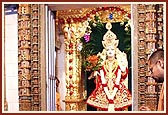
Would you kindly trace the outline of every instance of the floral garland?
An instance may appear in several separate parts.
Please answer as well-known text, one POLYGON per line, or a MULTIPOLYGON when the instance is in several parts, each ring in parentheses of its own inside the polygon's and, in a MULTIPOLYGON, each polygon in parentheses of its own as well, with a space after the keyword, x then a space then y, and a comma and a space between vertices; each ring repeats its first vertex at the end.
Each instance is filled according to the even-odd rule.
MULTIPOLYGON (((85 15, 81 16, 75 16, 77 15, 73 16, 69 16, 63 17, 64 16, 59 16, 59 19, 58 20, 60 24, 70 23, 75 22, 73 23, 80 22, 84 22, 82 21, 88 20, 86 19, 92 17, 92 15, 96 15, 97 12, 107 11, 114 12, 119 12, 124 15, 128 13, 128 12, 123 9, 119 7, 114 7, 116 6, 112 7, 114 6, 110 7, 98 7, 91 10, 86 13, 85 15)), ((128 14, 128 18, 131 18, 131 16, 132 15, 128 14)), ((113 14, 111 12, 111 18, 113 14)))
MULTIPOLYGON (((80 42, 77 46, 77 50, 80 51, 81 54, 83 59, 83 62, 82 62, 84 70, 87 71, 93 71, 98 70, 102 67, 102 63, 100 63, 104 60, 99 56, 97 55, 101 48, 103 48, 102 43, 101 44, 102 39, 99 39, 95 38, 96 34, 98 34, 98 33, 102 35, 103 34, 104 36, 105 30, 105 26, 102 22, 98 15, 95 15, 93 19, 88 20, 88 25, 85 32, 84 36, 80 38, 80 42), (96 44, 99 44, 99 47, 98 45, 96 44), (96 46, 97 45, 97 48, 96 46)), ((130 14, 129 17, 127 17, 125 21, 121 22, 120 25, 123 26, 125 25, 125 29, 124 29, 126 33, 127 34, 129 35, 131 31, 130 20, 130 14), (124 23, 126 22, 127 24, 124 23)), ((109 14, 109 20, 111 20, 113 19, 113 15, 111 14, 109 14)))

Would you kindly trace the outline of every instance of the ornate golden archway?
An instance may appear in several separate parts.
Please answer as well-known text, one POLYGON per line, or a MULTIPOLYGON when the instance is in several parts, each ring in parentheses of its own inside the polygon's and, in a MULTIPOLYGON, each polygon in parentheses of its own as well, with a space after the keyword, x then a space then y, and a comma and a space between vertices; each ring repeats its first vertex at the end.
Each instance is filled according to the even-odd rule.
POLYGON ((66 104, 66 111, 74 110, 77 111, 86 111, 86 107, 85 100, 86 94, 84 88, 84 83, 82 78, 81 77, 81 63, 82 59, 81 55, 79 51, 77 51, 77 43, 78 45, 80 39, 84 34, 87 27, 86 23, 88 19, 91 20, 93 19, 95 15, 99 15, 103 23, 107 23, 108 21, 113 22, 121 22, 125 20, 126 18, 130 17, 130 10, 131 6, 129 5, 124 5, 121 8, 118 4, 117 6, 113 5, 111 7, 107 7, 89 8, 85 8, 73 10, 74 9, 69 10, 57 11, 57 19, 59 24, 61 24, 62 30, 64 33, 65 38, 64 40, 65 44, 66 60, 65 68, 66 74, 66 88, 67 90, 65 100, 64 100, 66 104), (109 14, 113 12, 113 16, 114 16, 112 20, 109 20, 109 14))

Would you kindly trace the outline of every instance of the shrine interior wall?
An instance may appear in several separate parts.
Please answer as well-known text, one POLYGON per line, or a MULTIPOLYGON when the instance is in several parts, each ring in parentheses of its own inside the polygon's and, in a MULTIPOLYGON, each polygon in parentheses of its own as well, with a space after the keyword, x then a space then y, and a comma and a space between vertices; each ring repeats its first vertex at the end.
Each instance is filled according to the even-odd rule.
POLYGON ((17 13, 13 14, 11 14, 5 15, 5 66, 6 84, 6 99, 8 103, 8 111, 10 112, 19 111, 18 94, 18 42, 17 19, 17 13))

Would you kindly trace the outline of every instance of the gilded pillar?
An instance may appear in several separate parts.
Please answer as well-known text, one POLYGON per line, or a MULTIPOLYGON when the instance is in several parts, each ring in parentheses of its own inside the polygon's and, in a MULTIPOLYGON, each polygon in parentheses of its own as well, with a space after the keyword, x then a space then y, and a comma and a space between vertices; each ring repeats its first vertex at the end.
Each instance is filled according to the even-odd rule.
POLYGON ((65 24, 63 27, 65 39, 64 40, 66 48, 66 68, 66 86, 67 90, 65 98, 66 107, 66 111, 85 111, 86 109, 86 105, 84 101, 83 94, 83 86, 81 78, 81 56, 79 52, 78 52, 76 47, 79 40, 76 34, 78 29, 84 27, 82 24, 82 23, 77 24, 73 23, 74 24, 65 24))
POLYGON ((40 71, 40 44, 39 46, 40 38, 39 34, 40 36, 39 30, 40 32, 39 13, 39 5, 37 4, 19 4, 18 17, 18 66, 19 94, 19 110, 22 111, 39 111, 40 109, 40 97, 41 93, 40 86, 40 78, 41 80, 40 71))

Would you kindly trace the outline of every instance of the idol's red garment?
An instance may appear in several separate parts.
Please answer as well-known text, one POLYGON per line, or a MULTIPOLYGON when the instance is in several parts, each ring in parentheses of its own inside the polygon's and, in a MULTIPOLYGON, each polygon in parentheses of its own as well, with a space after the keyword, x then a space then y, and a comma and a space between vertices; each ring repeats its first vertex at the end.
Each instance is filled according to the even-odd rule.
MULTIPOLYGON (((102 84, 101 77, 102 76, 97 76, 96 80, 96 87, 95 89, 88 98, 86 102, 88 104, 97 108, 100 108, 102 110, 108 110, 109 102, 110 101, 107 96, 104 90, 104 84, 102 84)), ((113 101, 114 103, 114 108, 116 111, 119 110, 124 109, 126 107, 130 106, 132 103, 132 97, 130 92, 123 82, 126 78, 128 73, 128 69, 126 69, 127 74, 123 76, 121 76, 120 84, 119 84, 117 93, 116 94, 113 101)), ((113 90, 116 85, 115 83, 117 76, 118 71, 120 67, 117 65, 112 71, 113 74, 112 77, 109 77, 109 73, 105 66, 101 68, 103 69, 100 70, 103 70, 105 78, 107 83, 107 87, 110 93, 111 91, 111 94, 113 90)))

